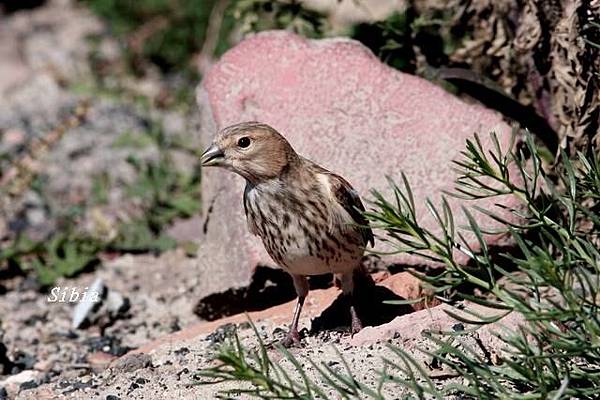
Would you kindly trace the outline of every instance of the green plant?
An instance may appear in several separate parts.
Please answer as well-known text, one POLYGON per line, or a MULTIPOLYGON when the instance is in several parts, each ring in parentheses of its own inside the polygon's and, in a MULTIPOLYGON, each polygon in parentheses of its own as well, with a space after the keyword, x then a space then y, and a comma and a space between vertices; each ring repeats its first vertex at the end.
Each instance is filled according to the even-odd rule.
MULTIPOLYGON (((439 234, 419 225, 410 185, 404 175, 402 187, 392 183, 394 196, 392 202, 375 191, 374 210, 365 214, 373 223, 385 231, 387 241, 397 246, 397 250, 442 262, 447 268, 433 277, 412 271, 429 286, 440 300, 452 304, 465 299, 490 310, 487 317, 468 308, 458 312, 447 312, 453 317, 474 328, 500 320, 509 313, 518 313, 526 321, 517 331, 499 336, 506 347, 495 363, 479 356, 473 351, 456 345, 447 334, 427 334, 434 350, 418 350, 465 379, 463 384, 435 385, 423 367, 408 352, 394 348, 397 360, 387 360, 379 386, 392 384, 406 387, 418 398, 444 398, 452 393, 464 398, 497 399, 598 398, 600 394, 600 237, 600 160, 596 154, 569 160, 564 153, 554 177, 544 171, 537 147, 530 134, 525 133, 524 142, 517 144, 513 141, 508 149, 502 149, 493 134, 491 151, 485 150, 477 136, 468 142, 462 158, 455 163, 460 175, 454 195, 469 200, 510 194, 522 200, 525 207, 505 210, 517 216, 519 222, 504 217, 491 209, 471 208, 503 223, 504 232, 516 242, 518 252, 494 256, 485 241, 487 231, 477 223, 470 210, 462 208, 470 224, 464 228, 455 227, 453 212, 443 198, 438 208, 428 200, 428 209, 439 225, 439 234), (478 251, 463 237, 463 228, 473 233, 478 243, 478 251), (468 256, 470 265, 460 264, 454 259, 457 250, 468 256)), ((264 358, 247 359, 249 352, 238 346, 227 348, 218 355, 221 364, 204 372, 204 376, 249 382, 263 390, 254 394, 262 398, 279 397, 272 384, 284 385, 289 394, 292 385, 283 373, 268 375, 264 358), (259 379, 250 379, 256 372, 255 365, 263 365, 259 379)), ((380 397, 382 391, 367 387, 345 376, 355 392, 334 388, 343 398, 380 397)), ((292 395, 298 398, 324 398, 312 387, 319 384, 312 380, 292 395)), ((323 379, 327 372, 317 369, 318 376, 323 379)))
POLYGON ((91 189, 90 200, 91 204, 96 205, 102 205, 108 203, 108 192, 111 184, 110 181, 110 175, 106 172, 102 172, 92 177, 92 185, 91 189))
POLYGON ((287 29, 310 38, 318 38, 323 36, 329 29, 325 17, 317 12, 308 9, 303 6, 301 1, 295 0, 237 0, 233 5, 232 12, 234 17, 238 22, 238 26, 243 33, 262 31, 272 29, 287 29))
POLYGON ((147 0, 133 1, 111 0, 80 0, 90 7, 93 12, 105 19, 116 36, 127 39, 128 44, 127 48, 133 68, 141 60, 155 64, 165 72, 186 70, 193 55, 199 51, 205 38, 206 28, 215 0, 147 0))
POLYGON ((414 62, 415 54, 413 49, 412 30, 411 23, 414 16, 409 11, 402 13, 396 13, 390 16, 385 20, 372 23, 365 23, 354 26, 351 37, 361 42, 372 50, 382 61, 395 68, 403 71, 414 72, 414 62))
POLYGON ((470 356, 454 351, 460 357, 458 362, 435 355, 439 361, 470 376, 469 386, 461 389, 462 393, 484 397, 539 398, 567 396, 594 399, 600 392, 600 323, 598 319, 600 286, 600 269, 598 197, 600 190, 600 162, 595 154, 589 157, 579 154, 577 160, 569 160, 563 152, 557 182, 553 182, 541 166, 542 161, 531 136, 527 133, 524 146, 503 151, 494 137, 495 149, 490 152, 485 151, 478 139, 468 142, 463 160, 455 163, 463 175, 458 179, 457 195, 467 200, 511 194, 522 200, 527 210, 509 210, 523 220, 519 223, 511 222, 491 210, 474 209, 501 222, 517 244, 520 255, 503 254, 499 261, 492 257, 484 239, 485 234, 468 211, 464 210, 469 220, 470 230, 476 235, 481 251, 477 254, 465 241, 456 239, 449 211, 439 213, 433 206, 429 207, 445 233, 443 238, 422 230, 417 236, 396 227, 412 223, 410 189, 394 188, 401 201, 392 211, 387 201, 379 195, 378 204, 385 212, 371 214, 372 219, 386 225, 390 217, 397 218, 399 223, 385 229, 410 252, 427 250, 446 262, 445 272, 431 278, 417 274, 446 299, 454 297, 466 299, 500 311, 498 317, 486 319, 472 313, 463 321, 478 324, 493 322, 509 312, 519 312, 528 323, 519 332, 503 338, 511 354, 500 367, 482 365, 470 356), (448 250, 458 248, 471 258, 473 267, 469 269, 456 264, 448 250), (466 282, 480 290, 478 295, 460 288, 466 282), (531 155, 530 166, 525 160, 527 154, 531 155))
POLYGON ((359 382, 353 375, 350 367, 345 361, 341 354, 337 353, 346 371, 340 372, 325 363, 318 364, 309 358, 307 361, 323 380, 323 384, 309 377, 302 366, 300 360, 284 348, 277 345, 278 351, 291 363, 293 372, 288 370, 280 363, 272 361, 269 356, 267 347, 262 340, 254 324, 251 325, 258 340, 258 350, 248 350, 241 342, 237 332, 230 336, 226 342, 220 347, 215 359, 219 364, 214 367, 199 371, 196 376, 198 384, 209 385, 226 381, 236 381, 243 382, 250 385, 241 385, 237 388, 220 392, 218 398, 238 397, 242 395, 266 399, 327 399, 329 390, 339 394, 343 398, 357 397, 361 394, 367 394, 373 398, 382 399, 381 394, 383 383, 388 377, 384 375, 378 389, 374 390, 359 382))
POLYGON ((29 264, 36 274, 39 283, 43 286, 48 286, 54 283, 60 277, 73 277, 98 261, 98 253, 104 245, 94 238, 78 236, 69 234, 60 234, 54 236, 40 248, 41 251, 31 259, 29 264))
POLYGON ((30 271, 34 273, 41 286, 48 286, 52 284, 60 277, 72 277, 98 262, 98 252, 105 246, 100 241, 85 235, 76 235, 71 228, 63 232, 58 233, 44 241, 34 241, 22 235, 18 236, 16 240, 0 252, 0 262, 14 263, 26 272, 30 271))
POLYGON ((190 174, 183 174, 173 168, 171 158, 167 153, 163 153, 158 161, 144 163, 134 157, 130 157, 128 161, 133 165, 137 172, 139 179, 128 188, 129 195, 138 199, 144 206, 144 215, 120 226, 118 237, 111 243, 111 248, 121 251, 163 251, 175 247, 177 243, 174 239, 163 233, 163 228, 178 218, 188 218, 200 210, 200 175, 198 170, 190 174))

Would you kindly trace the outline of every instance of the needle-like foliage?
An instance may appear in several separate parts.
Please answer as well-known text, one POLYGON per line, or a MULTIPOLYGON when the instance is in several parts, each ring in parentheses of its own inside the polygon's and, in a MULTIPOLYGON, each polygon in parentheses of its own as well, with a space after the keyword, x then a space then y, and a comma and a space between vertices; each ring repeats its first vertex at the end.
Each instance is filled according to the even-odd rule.
MULTIPOLYGON (((381 398, 381 388, 388 385, 402 386, 418 398, 444 398, 451 394, 480 399, 549 399, 572 398, 594 399, 600 397, 600 214, 600 160, 597 154, 579 154, 572 161, 563 153, 552 174, 547 174, 532 135, 526 132, 518 139, 516 134, 507 149, 503 149, 495 135, 491 135, 492 149, 486 149, 478 137, 468 141, 461 158, 454 163, 459 175, 454 193, 448 194, 465 200, 464 212, 468 227, 456 227, 454 213, 444 197, 437 203, 427 200, 427 208, 440 227, 434 231, 421 226, 408 179, 403 174, 401 186, 391 182, 393 194, 391 199, 374 191, 374 209, 366 213, 371 223, 385 232, 384 240, 396 246, 397 250, 440 262, 445 265, 444 271, 433 276, 413 272, 429 286, 440 300, 452 304, 478 304, 479 313, 467 308, 459 312, 448 312, 452 317, 474 328, 499 321, 511 312, 519 315, 524 323, 514 331, 500 336, 504 345, 494 362, 463 346, 459 346, 448 334, 427 334, 435 350, 420 349, 424 354, 446 369, 463 378, 462 383, 435 384, 425 368, 403 349, 391 348, 398 357, 393 360, 385 359, 379 388, 371 388, 351 380, 355 391, 329 386, 343 398, 381 398), (469 200, 512 195, 521 200, 521 206, 512 208, 485 209, 469 205, 469 200), (510 253, 494 255, 485 238, 491 234, 503 233, 512 239, 516 249, 510 253), (481 213, 501 223, 503 229, 490 232, 478 224, 475 213, 481 213), (469 263, 457 262, 457 252, 467 256, 469 263), (476 239, 477 247, 465 237, 466 230, 476 239), (506 218, 507 212, 517 218, 506 218)), ((257 383, 234 367, 248 356, 238 341, 237 351, 219 354, 220 366, 210 371, 223 379, 257 383)), ((304 392, 285 392, 295 398, 326 398, 318 390, 326 372, 313 365, 321 379, 308 381, 303 372, 304 392)), ((293 388, 299 383, 263 373, 267 382, 273 380, 293 388)), ((261 398, 280 398, 277 391, 255 392, 261 398)))

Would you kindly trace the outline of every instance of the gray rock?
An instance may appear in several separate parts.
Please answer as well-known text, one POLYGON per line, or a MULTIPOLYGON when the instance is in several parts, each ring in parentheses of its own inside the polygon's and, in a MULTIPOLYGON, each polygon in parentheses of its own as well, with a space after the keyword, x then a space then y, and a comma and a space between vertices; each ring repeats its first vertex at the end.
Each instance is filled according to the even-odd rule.
POLYGON ((28 78, 31 71, 27 64, 23 61, 19 53, 19 35, 8 21, 8 18, 4 18, 0 24, 0 36, 3 40, 0 40, 0 95, 8 91, 28 78))
POLYGON ((102 33, 103 27, 100 21, 87 9, 83 7, 72 7, 72 0, 50 0, 46 6, 27 12, 18 13, 3 23, 8 25, 13 33, 20 38, 20 55, 26 65, 34 71, 49 70, 58 75, 63 79, 71 79, 88 73, 89 36, 102 33))
MULTIPOLYGON (((102 23, 85 7, 80 7, 75 0, 48 0, 43 7, 3 16, 0 27, 0 170, 7 171, 13 162, 22 158, 34 140, 44 138, 71 115, 75 107, 84 96, 77 93, 85 92, 85 98, 92 97, 87 119, 80 127, 68 129, 58 141, 51 143, 47 151, 35 157, 35 172, 41 184, 39 188, 40 201, 33 207, 23 198, 27 192, 5 202, 0 200, 0 237, 13 238, 17 231, 36 241, 43 241, 56 232, 58 220, 73 206, 84 209, 80 227, 86 233, 103 240, 113 238, 117 221, 127 221, 140 216, 139 202, 127 196, 125 186, 137 180, 138 174, 127 160, 131 155, 144 162, 158 160, 158 146, 146 135, 154 125, 163 125, 167 136, 196 131, 197 121, 180 111, 148 110, 132 103, 117 102, 94 93, 94 79, 90 65, 90 53, 107 60, 117 62, 122 54, 118 43, 107 35, 102 23), (109 185, 101 185, 101 191, 108 204, 96 204, 92 195, 97 178, 105 176, 109 185), (126 135, 136 136, 143 146, 118 143, 126 135), (90 43, 89 35, 97 35, 101 43, 96 50, 90 43)), ((156 87, 159 92, 163 83, 158 76, 137 81, 138 85, 156 87)), ((189 171, 190 162, 182 157, 175 157, 175 167, 189 171)), ((114 87, 122 90, 121 80, 114 87)))
POLYGON ((12 375, 0 382, 0 387, 4 388, 8 398, 13 398, 23 389, 32 388, 36 387, 45 381, 47 378, 46 374, 39 371, 31 370, 26 370, 14 375, 12 375))
POLYGON ((116 360, 112 367, 113 371, 117 372, 122 373, 132 372, 142 368, 146 368, 152 364, 152 358, 149 354, 141 353, 131 353, 133 354, 128 354, 116 360))
MULTIPOLYGON (((40 166, 38 176, 43 183, 38 193, 27 191, 9 202, 10 210, 0 214, 11 216, 19 221, 9 221, 5 224, 14 231, 17 227, 30 237, 41 240, 56 230, 56 221, 70 206, 85 207, 79 227, 88 234, 103 239, 112 234, 118 221, 127 221, 140 216, 139 200, 129 195, 127 187, 137 181, 139 174, 127 159, 132 156, 144 163, 159 161, 159 150, 157 144, 147 134, 154 121, 146 112, 132 105, 113 103, 107 100, 96 99, 90 106, 87 119, 81 126, 70 129, 37 160, 40 166), (144 145, 127 145, 123 137, 131 137, 144 145), (105 203, 95 203, 93 193, 99 193, 106 199, 105 203), (100 186, 94 186, 98 181, 107 183, 100 186), (32 196, 36 197, 35 202, 30 201, 32 196)), ((54 85, 53 80, 38 82, 28 82, 29 88, 0 101, 0 132, 4 129, 20 130, 26 133, 29 141, 44 135, 53 130, 76 105, 78 97, 58 89, 46 88, 45 84, 54 85), (43 94, 49 101, 35 100, 43 94), (37 104, 34 109, 29 104, 37 104)), ((189 174, 190 159, 180 163, 175 162, 174 167, 189 174)), ((0 148, 0 152, 16 159, 23 156, 17 153, 0 148)), ((9 164, 0 157, 0 169, 9 168, 9 164)))

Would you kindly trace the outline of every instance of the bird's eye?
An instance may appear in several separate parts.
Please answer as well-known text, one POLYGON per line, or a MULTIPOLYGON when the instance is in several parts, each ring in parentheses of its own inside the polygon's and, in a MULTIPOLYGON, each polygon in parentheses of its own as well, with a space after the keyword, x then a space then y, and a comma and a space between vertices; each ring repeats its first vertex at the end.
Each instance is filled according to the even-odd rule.
POLYGON ((238 146, 242 148, 247 148, 250 144, 250 139, 247 137, 243 137, 238 140, 238 146))

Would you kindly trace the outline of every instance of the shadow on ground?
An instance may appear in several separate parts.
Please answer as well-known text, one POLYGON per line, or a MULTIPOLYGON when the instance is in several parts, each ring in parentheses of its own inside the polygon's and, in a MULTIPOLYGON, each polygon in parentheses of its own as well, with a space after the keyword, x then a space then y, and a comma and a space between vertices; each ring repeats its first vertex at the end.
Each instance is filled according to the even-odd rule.
MULTIPOLYGON (((233 288, 223 292, 212 294, 200 299, 194 309, 194 313, 201 318, 209 321, 213 321, 224 317, 244 312, 259 311, 296 299, 296 293, 290 275, 285 271, 268 267, 258 266, 253 274, 250 286, 239 288, 233 288)), ((312 276, 309 280, 311 289, 322 289, 332 286, 332 278, 331 274, 312 276)))
MULTIPOLYGON (((259 266, 255 271, 250 286, 232 289, 207 296, 199 300, 194 309, 195 314, 204 320, 213 321, 228 316, 246 312, 265 310, 271 307, 294 300, 296 296, 292 281, 288 273, 282 270, 259 266)), ((357 310, 364 326, 377 326, 388 322, 397 317, 414 311, 412 307, 405 305, 386 304, 385 301, 405 300, 389 289, 375 285, 370 278, 358 280, 356 290, 359 295, 358 299, 357 310)), ((311 334, 323 330, 328 330, 350 325, 349 300, 339 292, 340 296, 318 317, 313 320, 311 334)), ((333 279, 331 274, 312 276, 309 279, 311 290, 332 287, 333 279)))
MULTIPOLYGON (((389 322, 398 316, 404 315, 416 311, 408 305, 387 304, 388 301, 393 301, 406 300, 392 291, 384 287, 375 285, 372 281, 368 282, 362 281, 355 290, 359 294, 357 308, 357 312, 364 326, 377 326, 389 322)), ((340 293, 337 299, 316 318, 312 321, 310 334, 313 335, 324 330, 330 330, 342 327, 350 327, 349 298, 340 293)))

